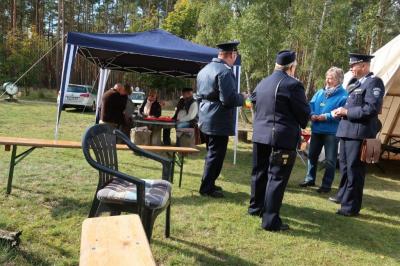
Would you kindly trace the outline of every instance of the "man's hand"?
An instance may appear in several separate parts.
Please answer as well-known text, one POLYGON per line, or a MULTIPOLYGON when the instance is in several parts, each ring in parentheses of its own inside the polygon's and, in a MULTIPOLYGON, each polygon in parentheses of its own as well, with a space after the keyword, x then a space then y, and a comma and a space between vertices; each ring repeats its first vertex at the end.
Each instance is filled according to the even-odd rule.
POLYGON ((241 94, 243 97, 245 101, 248 97, 249 99, 249 94, 246 92, 242 92, 241 94))
POLYGON ((343 117, 347 116, 347 109, 342 107, 340 107, 332 111, 334 113, 332 113, 334 117, 335 118, 339 117, 343 117))

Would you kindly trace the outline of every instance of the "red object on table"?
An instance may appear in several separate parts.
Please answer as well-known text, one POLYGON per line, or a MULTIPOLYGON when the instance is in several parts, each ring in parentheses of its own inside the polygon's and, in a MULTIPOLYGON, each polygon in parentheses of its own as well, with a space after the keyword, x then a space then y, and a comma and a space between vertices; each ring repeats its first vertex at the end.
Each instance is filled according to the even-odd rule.
POLYGON ((304 141, 308 143, 308 142, 311 137, 311 133, 306 131, 302 131, 301 134, 304 139, 304 141))
POLYGON ((144 118, 144 120, 151 121, 158 121, 171 122, 176 121, 173 118, 165 116, 162 116, 158 117, 148 117, 144 118))

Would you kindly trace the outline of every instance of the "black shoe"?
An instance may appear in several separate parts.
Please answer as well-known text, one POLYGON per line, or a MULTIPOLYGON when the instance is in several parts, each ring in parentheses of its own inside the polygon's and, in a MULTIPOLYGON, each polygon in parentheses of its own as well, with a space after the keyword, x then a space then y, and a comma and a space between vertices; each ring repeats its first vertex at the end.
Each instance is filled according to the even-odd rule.
POLYGON ((204 193, 200 192, 201 195, 203 196, 207 196, 215 198, 224 198, 224 194, 220 191, 215 190, 210 192, 204 193))
POLYGON ((301 187, 315 186, 315 182, 311 181, 304 181, 298 185, 301 187))
POLYGON ((285 231, 290 229, 289 225, 287 224, 281 224, 280 229, 279 227, 279 231, 285 231))
POLYGON ((340 204, 340 200, 337 198, 333 196, 331 197, 329 197, 328 200, 337 204, 340 204))
POLYGON ((223 190, 221 186, 214 185, 214 190, 218 191, 222 191, 223 190))
POLYGON ((319 187, 316 191, 319 193, 329 193, 331 190, 331 188, 321 187, 319 187))
POLYGON ((346 213, 339 209, 340 210, 337 210, 336 214, 348 217, 354 217, 359 215, 359 213, 346 213))
POLYGON ((248 214, 252 216, 261 216, 261 210, 248 210, 248 214))
POLYGON ((281 224, 279 228, 275 229, 265 229, 264 227, 264 230, 271 231, 285 231, 290 229, 289 225, 287 224, 281 224))

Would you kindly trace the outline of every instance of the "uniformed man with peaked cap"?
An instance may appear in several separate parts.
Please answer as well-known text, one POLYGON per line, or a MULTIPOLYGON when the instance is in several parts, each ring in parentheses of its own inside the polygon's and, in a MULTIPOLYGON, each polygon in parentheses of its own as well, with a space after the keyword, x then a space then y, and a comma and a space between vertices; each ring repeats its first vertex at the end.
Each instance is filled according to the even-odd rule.
POLYGON ((295 51, 285 50, 278 53, 276 59, 275 71, 269 76, 263 79, 257 86, 251 97, 256 109, 253 124, 253 166, 251 180, 251 196, 248 211, 250 215, 262 215, 262 228, 271 231, 287 230, 290 226, 282 223, 279 213, 284 194, 296 157, 296 151, 300 138, 300 127, 305 129, 310 115, 310 108, 305 95, 303 84, 293 77, 297 66, 295 51))
POLYGON ((236 107, 243 105, 245 96, 237 92, 237 87, 232 68, 238 56, 237 51, 238 42, 232 42, 223 43, 216 45, 219 49, 218 58, 213 58, 211 62, 204 67, 198 74, 197 79, 197 90, 198 98, 201 102, 199 108, 199 129, 205 135, 207 151, 204 167, 204 171, 199 193, 204 196, 209 196, 218 198, 223 197, 222 188, 216 185, 215 182, 221 171, 227 148, 228 138, 234 134, 236 107))
POLYGON ((381 109, 385 89, 381 78, 374 76, 370 69, 370 62, 373 57, 372 55, 350 53, 350 68, 354 77, 353 81, 348 87, 349 96, 344 107, 341 107, 333 111, 334 116, 341 118, 338 128, 336 136, 340 138, 339 164, 342 181, 341 179, 340 188, 338 194, 334 197, 329 198, 330 200, 341 204, 341 208, 335 213, 345 216, 355 216, 359 214, 362 204, 363 191, 366 169, 365 163, 361 162, 360 158, 361 152, 361 146, 364 139, 369 138, 375 138, 380 129, 378 115, 381 109))

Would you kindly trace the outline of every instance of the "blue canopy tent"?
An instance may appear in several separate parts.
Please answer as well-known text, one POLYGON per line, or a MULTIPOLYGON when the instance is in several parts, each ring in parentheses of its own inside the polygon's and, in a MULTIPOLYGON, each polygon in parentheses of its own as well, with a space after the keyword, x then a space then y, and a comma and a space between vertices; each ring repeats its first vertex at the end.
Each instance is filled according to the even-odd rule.
MULTIPOLYGON (((125 71, 131 71, 150 74, 163 75, 174 77, 195 78, 197 74, 212 58, 217 56, 218 50, 214 48, 199 45, 178 37, 164 30, 157 29, 149 31, 137 33, 119 34, 110 34, 88 33, 69 32, 66 43, 60 89, 60 99, 57 112, 55 136, 57 139, 62 107, 64 100, 65 91, 69 84, 71 69, 77 52, 78 53, 98 66, 100 70, 99 76, 96 117, 98 117, 98 112, 101 105, 101 100, 107 80, 109 74, 111 70, 125 71)), ((237 81, 237 87, 240 92, 240 61, 239 59, 233 68, 237 81)), ((234 163, 236 160, 236 155, 237 137, 235 137, 235 144, 234 163)))

